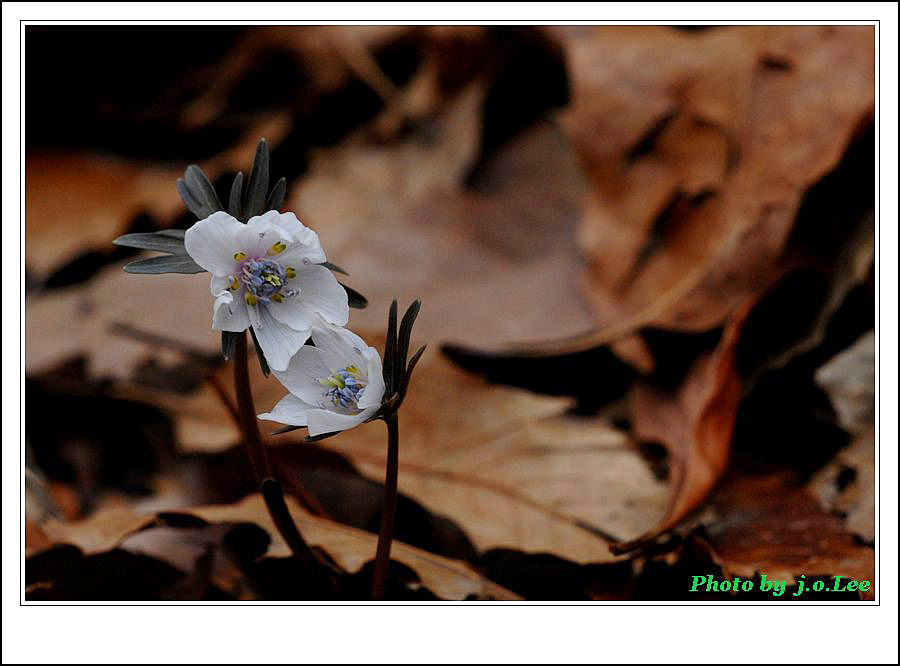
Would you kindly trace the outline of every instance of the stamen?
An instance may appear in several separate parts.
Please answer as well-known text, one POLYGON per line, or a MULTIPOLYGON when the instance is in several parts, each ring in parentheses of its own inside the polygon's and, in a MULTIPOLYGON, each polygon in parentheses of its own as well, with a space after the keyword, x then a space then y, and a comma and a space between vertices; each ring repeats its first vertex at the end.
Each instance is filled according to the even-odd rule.
POLYGON ((282 252, 286 249, 286 245, 280 241, 272 245, 272 246, 268 252, 269 256, 278 254, 282 252))
POLYGON ((290 267, 286 267, 286 276, 288 279, 292 279, 296 277, 296 271, 294 268, 290 267))
POLYGON ((272 259, 252 257, 242 262, 237 277, 240 283, 246 287, 246 293, 253 295, 253 303, 247 302, 252 305, 267 305, 273 301, 280 303, 287 297, 296 296, 297 290, 285 288, 287 271, 282 265, 272 259))
POLYGON ((248 291, 245 294, 245 300, 248 306, 257 306, 257 298, 252 292, 248 291))
POLYGON ((358 400, 367 383, 366 379, 362 377, 358 367, 354 365, 350 365, 341 370, 335 371, 327 378, 318 380, 320 384, 329 388, 324 395, 336 406, 346 409, 359 409, 358 400))
POLYGON ((233 255, 235 261, 242 261, 246 258, 247 254, 244 252, 239 252, 241 251, 237 252, 233 255))

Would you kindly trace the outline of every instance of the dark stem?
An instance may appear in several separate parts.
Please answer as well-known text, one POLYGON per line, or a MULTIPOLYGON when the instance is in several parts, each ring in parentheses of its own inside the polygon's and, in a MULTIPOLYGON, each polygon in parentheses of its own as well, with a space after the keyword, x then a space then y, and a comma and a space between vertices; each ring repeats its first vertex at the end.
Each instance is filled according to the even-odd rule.
POLYGON ((237 397, 237 408, 239 423, 247 451, 257 481, 260 485, 263 479, 270 478, 274 476, 268 456, 261 437, 249 379, 248 354, 246 332, 239 336, 235 346, 234 359, 235 377, 235 386, 237 397))
POLYGON ((264 498, 271 517, 277 528, 295 556, 306 565, 314 567, 318 566, 320 562, 309 548, 295 524, 285 501, 283 491, 279 482, 271 478, 265 478, 261 485, 261 492, 264 498))
POLYGON ((393 412, 386 419, 388 438, 388 449, 382 518, 378 541, 373 575, 372 596, 373 600, 380 600, 384 599, 386 588, 397 500, 398 480, 399 439, 398 417, 397 413, 393 412))
POLYGON ((284 499, 283 491, 280 484, 275 480, 271 463, 260 432, 249 380, 248 349, 246 333, 241 333, 237 340, 234 353, 235 373, 235 385, 237 397, 237 415, 244 442, 255 474, 268 510, 279 532, 297 559, 305 563, 314 563, 318 561, 294 523, 284 499))

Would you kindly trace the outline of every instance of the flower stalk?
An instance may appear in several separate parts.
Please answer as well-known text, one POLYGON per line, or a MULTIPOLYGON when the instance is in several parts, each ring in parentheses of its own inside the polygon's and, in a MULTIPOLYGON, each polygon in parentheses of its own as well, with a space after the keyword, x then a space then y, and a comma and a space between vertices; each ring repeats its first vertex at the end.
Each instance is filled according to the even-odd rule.
POLYGON ((383 507, 372 580, 372 598, 379 601, 385 598, 398 495, 399 443, 399 410, 408 390, 411 374, 426 348, 422 346, 409 358, 409 348, 413 325, 420 309, 418 299, 409 306, 398 328, 396 299, 390 306, 383 363, 374 349, 353 333, 320 320, 312 327, 313 346, 305 346, 294 358, 286 371, 273 371, 290 392, 269 412, 258 418, 289 424, 272 434, 279 434, 302 428, 308 429, 307 442, 319 441, 366 422, 381 420, 386 422, 388 443, 383 507))
POLYGON ((255 475, 270 515, 276 527, 296 558, 306 564, 317 565, 318 561, 298 530, 288 510, 280 483, 274 477, 271 462, 260 432, 250 385, 248 349, 246 333, 240 333, 235 342, 234 355, 234 373, 237 402, 237 412, 242 437, 255 475))
POLYGON ((396 509, 398 490, 399 442, 399 428, 397 411, 384 418, 387 426, 388 445, 382 517, 377 546, 373 576, 372 593, 372 600, 383 600, 385 596, 396 509))
POLYGON ((272 467, 259 430, 249 377, 248 349, 246 333, 241 333, 235 342, 234 357, 234 373, 238 419, 242 436, 257 482, 261 483, 264 479, 273 477, 272 467))

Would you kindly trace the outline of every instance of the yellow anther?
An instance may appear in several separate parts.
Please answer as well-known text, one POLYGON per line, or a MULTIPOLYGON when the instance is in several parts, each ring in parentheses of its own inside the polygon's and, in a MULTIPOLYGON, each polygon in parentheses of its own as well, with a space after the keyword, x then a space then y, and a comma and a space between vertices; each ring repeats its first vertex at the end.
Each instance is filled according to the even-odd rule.
POLYGON ((276 302, 281 303, 283 300, 283 295, 279 293, 276 293, 271 296, 272 300, 276 302))
POLYGON ((236 252, 233 256, 236 261, 240 261, 244 260, 247 256, 245 252, 236 252))
POLYGON ((248 306, 253 306, 257 305, 257 300, 256 296, 249 291, 245 293, 245 300, 248 306))
POLYGON ((286 276, 288 279, 292 279, 297 276, 296 275, 296 271, 295 269, 290 267, 286 267, 286 276))
POLYGON ((235 276, 231 275, 232 276, 228 276, 229 282, 229 290, 233 291, 237 290, 240 284, 239 281, 235 276))
POLYGON ((279 241, 272 245, 268 253, 270 255, 278 254, 282 252, 286 249, 286 245, 282 242, 279 241))

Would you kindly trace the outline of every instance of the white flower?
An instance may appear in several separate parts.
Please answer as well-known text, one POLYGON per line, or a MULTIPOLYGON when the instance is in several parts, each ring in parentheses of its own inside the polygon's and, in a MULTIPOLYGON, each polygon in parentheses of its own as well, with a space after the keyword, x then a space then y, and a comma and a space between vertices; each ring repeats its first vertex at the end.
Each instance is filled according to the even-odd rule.
POLYGON ((350 331, 330 324, 318 316, 312 328, 312 338, 315 346, 305 346, 294 356, 286 370, 273 373, 290 392, 270 412, 258 415, 260 419, 298 426, 307 426, 310 436, 343 430, 356 426, 371 417, 381 406, 385 390, 381 359, 377 350, 366 345, 362 339, 350 331))
POLYGON ((320 265, 326 258, 316 233, 302 224, 293 213, 280 213, 274 210, 251 218, 245 225, 224 211, 219 211, 196 223, 185 232, 185 250, 197 264, 212 274, 211 291, 215 298, 212 327, 216 330, 242 332, 251 326, 272 370, 284 370, 292 357, 309 338, 314 319, 317 313, 333 324, 344 325, 348 321, 349 311, 347 294, 328 268, 320 265))

